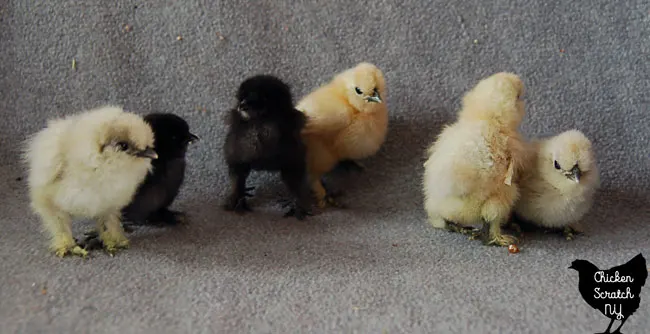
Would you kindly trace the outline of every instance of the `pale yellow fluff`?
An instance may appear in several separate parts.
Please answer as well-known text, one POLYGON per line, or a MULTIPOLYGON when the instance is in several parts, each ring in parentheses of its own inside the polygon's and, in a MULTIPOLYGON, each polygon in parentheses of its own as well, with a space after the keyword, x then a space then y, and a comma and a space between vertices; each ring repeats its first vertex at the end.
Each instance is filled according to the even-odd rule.
POLYGON ((51 238, 51 248, 60 257, 70 253, 85 256, 86 252, 77 246, 71 233, 71 220, 75 218, 97 219, 101 239, 109 250, 128 246, 128 241, 124 235, 120 221, 120 210, 130 202, 137 188, 151 168, 151 157, 155 157, 153 150, 153 132, 140 116, 123 111, 120 107, 106 106, 67 117, 49 121, 47 127, 28 139, 25 157, 29 167, 28 184, 32 210, 38 214, 51 238), (144 152, 148 147, 150 157, 135 156, 139 152, 144 152), (123 150, 119 143, 128 143, 128 150, 123 150))
POLYGON ((521 195, 515 207, 515 211, 520 218, 543 227, 552 228, 560 228, 571 226, 578 230, 582 218, 592 207, 595 194, 600 185, 599 171, 595 159, 590 140, 579 130, 569 130, 553 137, 531 142, 529 146, 530 154, 530 167, 525 169, 520 183, 521 195))
POLYGON ((519 193, 516 182, 525 161, 525 153, 518 128, 525 114, 524 103, 520 98, 524 90, 523 82, 516 74, 501 72, 483 79, 463 97, 462 106, 456 122, 445 127, 437 139, 428 150, 429 157, 424 166, 423 188, 425 200, 425 207, 430 224, 437 228, 445 228, 448 221, 464 226, 490 224, 490 244, 507 245, 517 240, 513 237, 501 234, 501 226, 506 223, 519 193))

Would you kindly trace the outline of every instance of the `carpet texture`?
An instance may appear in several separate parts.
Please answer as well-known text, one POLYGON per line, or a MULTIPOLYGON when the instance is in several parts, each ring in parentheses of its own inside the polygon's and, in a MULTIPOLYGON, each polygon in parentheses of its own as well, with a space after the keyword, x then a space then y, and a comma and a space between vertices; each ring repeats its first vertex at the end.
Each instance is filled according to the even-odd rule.
MULTIPOLYGON (((553 0, 367 1, 68 1, 4 0, 0 2, 0 109, 4 118, 1 124, 0 324, 2 333, 592 333, 604 330, 610 321, 583 301, 577 289, 577 273, 567 268, 575 258, 588 259, 603 269, 622 264, 640 252, 650 257, 650 181, 649 98, 650 6, 644 0, 582 2, 553 0), (463 93, 483 77, 499 71, 512 71, 522 76, 526 86, 527 115, 521 129, 527 137, 552 134, 576 127, 593 140, 604 182, 595 206, 585 219, 587 234, 570 243, 555 235, 528 235, 518 255, 427 226, 420 187, 424 151, 445 123, 453 121, 463 93), (17 153, 26 136, 44 127, 47 119, 109 103, 118 104, 136 113, 173 112, 186 118, 203 140, 190 149, 187 182, 173 207, 188 212, 192 224, 183 228, 141 228, 131 235, 131 248, 112 257, 97 251, 86 261, 76 258, 60 259, 48 253, 37 217, 29 211, 24 168, 17 153), (233 105, 236 86, 248 76, 260 73, 276 74, 292 85, 296 100, 341 70, 367 60, 383 68, 387 81, 391 124, 386 144, 378 154, 364 162, 371 167, 364 174, 332 174, 332 185, 346 191, 347 210, 331 210, 302 222, 283 218, 275 193, 286 192, 276 175, 254 174, 249 183, 258 187, 251 203, 256 211, 242 218, 222 211, 218 206, 228 191, 226 171, 221 151, 225 130, 222 113, 233 105)), ((650 327, 650 289, 645 287, 640 308, 621 329, 626 333, 643 333, 650 327)), ((73 225, 77 236, 94 225, 81 221, 73 225)))

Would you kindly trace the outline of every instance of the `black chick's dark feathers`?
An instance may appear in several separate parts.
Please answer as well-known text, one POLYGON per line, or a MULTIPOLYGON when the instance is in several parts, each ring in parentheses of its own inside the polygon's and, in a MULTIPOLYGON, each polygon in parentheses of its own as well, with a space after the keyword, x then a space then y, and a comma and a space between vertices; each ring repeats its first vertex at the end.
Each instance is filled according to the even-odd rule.
POLYGON ((579 272, 579 291, 584 300, 593 308, 598 310, 611 320, 605 332, 609 333, 615 319, 622 322, 612 334, 621 334, 620 329, 626 321, 639 308, 641 288, 645 285, 648 274, 648 270, 646 266, 646 261, 642 254, 639 254, 625 264, 605 270, 601 270, 589 261, 585 260, 574 260, 569 268, 579 272))
POLYGON ((159 157, 151 162, 153 168, 139 188, 130 204, 122 210, 123 219, 136 224, 161 224, 174 225, 184 218, 182 213, 174 211, 168 209, 177 196, 184 180, 186 164, 185 158, 188 145, 199 140, 199 137, 191 133, 187 122, 179 116, 169 113, 153 113, 145 116, 144 120, 151 125, 154 135, 154 145, 159 157))
POLYGON ((307 182, 306 163, 306 147, 302 141, 300 133, 306 122, 305 116, 293 107, 292 94, 289 86, 277 77, 269 75, 258 75, 246 79, 240 86, 237 92, 237 105, 229 111, 229 128, 224 146, 224 152, 232 187, 231 192, 223 206, 225 210, 241 213, 251 210, 245 198, 251 195, 246 192, 252 188, 246 188, 246 180, 252 170, 275 172, 279 171, 283 182, 289 190, 294 200, 285 216, 292 215, 301 220, 310 215, 311 195, 307 182))

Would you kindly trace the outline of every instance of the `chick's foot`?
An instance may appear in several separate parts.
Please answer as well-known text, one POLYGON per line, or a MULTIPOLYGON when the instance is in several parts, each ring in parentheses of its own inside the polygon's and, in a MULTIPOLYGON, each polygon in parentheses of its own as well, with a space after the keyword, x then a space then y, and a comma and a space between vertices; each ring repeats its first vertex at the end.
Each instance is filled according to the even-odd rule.
POLYGON ((237 197, 231 196, 226 202, 223 206, 223 208, 227 211, 231 211, 235 212, 239 214, 243 214, 247 212, 252 212, 252 209, 248 206, 247 202, 246 197, 237 197))
POLYGON ((473 235, 480 230, 475 228, 462 226, 455 223, 449 221, 445 221, 445 227, 448 231, 472 236, 473 235))
POLYGON ((292 204, 288 211, 284 213, 284 218, 292 216, 296 217, 296 219, 300 220, 304 220, 309 216, 313 216, 312 212, 296 204, 292 204))
POLYGON ((326 186, 325 182, 321 180, 322 185, 325 190, 325 194, 322 199, 318 200, 317 204, 319 208, 324 208, 328 206, 332 207, 341 208, 347 208, 347 206, 338 199, 343 196, 343 192, 339 190, 340 191, 335 191, 330 188, 326 186))
POLYGON ((585 233, 575 227, 571 226, 566 226, 563 230, 563 232, 562 233, 565 238, 570 241, 575 239, 576 236, 585 233))
POLYGON ((515 244, 519 241, 516 237, 506 234, 501 234, 499 235, 495 235, 491 236, 489 240, 485 241, 484 239, 484 244, 488 246, 506 246, 506 247, 510 245, 515 244))
POLYGON ((76 243, 74 239, 66 240, 61 238, 53 240, 51 248, 52 248, 54 252, 58 257, 62 258, 68 255, 79 256, 83 258, 87 257, 88 252, 81 247, 76 243))
POLYGON ((125 249, 129 247, 129 241, 123 234, 119 233, 111 233, 106 232, 98 234, 101 241, 106 252, 113 256, 117 251, 121 249, 125 249))
POLYGON ((516 244, 519 240, 515 237, 507 234, 503 234, 499 225, 493 226, 491 223, 485 222, 482 228, 474 230, 470 235, 470 240, 478 239, 482 240, 483 244, 487 246, 504 246, 506 247, 512 244, 516 244))

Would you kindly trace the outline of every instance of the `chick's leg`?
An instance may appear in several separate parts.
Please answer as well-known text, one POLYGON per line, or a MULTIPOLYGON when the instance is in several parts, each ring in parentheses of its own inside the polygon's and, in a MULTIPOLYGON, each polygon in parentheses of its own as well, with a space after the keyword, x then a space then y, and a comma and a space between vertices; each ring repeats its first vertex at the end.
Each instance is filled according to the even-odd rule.
POLYGON ((581 226, 578 225, 580 224, 575 223, 574 224, 570 224, 563 229, 563 235, 566 239, 570 241, 575 239, 576 235, 579 235, 584 233, 582 230, 581 226))
POLYGON ((322 181, 322 177, 336 166, 338 159, 335 155, 333 155, 324 143, 316 140, 306 140, 307 148, 307 167, 310 187, 316 200, 316 204, 319 209, 322 209, 329 205, 337 207, 344 207, 334 199, 334 195, 326 190, 322 181))
POLYGON ((309 179, 310 179, 310 185, 317 202, 317 206, 322 209, 326 207, 327 204, 326 197, 327 194, 325 189, 323 186, 320 176, 311 175, 309 179))
MULTIPOLYGON (((123 232, 130 233, 134 232, 133 226, 141 225, 145 225, 147 216, 147 211, 133 207, 133 201, 131 204, 121 210, 121 217, 123 232)), ((105 248, 100 238, 98 230, 96 228, 84 233, 84 238, 79 243, 80 246, 87 250, 99 250, 105 248)), ((98 220, 98 227, 100 222, 98 220)))
POLYGON ((471 233, 470 239, 475 239, 480 237, 484 244, 488 246, 508 246, 517 243, 518 239, 514 236, 502 233, 501 223, 497 221, 490 221, 484 220, 483 227, 481 230, 477 230, 471 233))
POLYGON ((231 193, 222 207, 227 211, 233 211, 242 214, 246 212, 252 211, 248 205, 245 197, 251 196, 247 193, 246 182, 247 178, 251 170, 249 166, 229 166, 229 174, 231 182, 231 193))
POLYGON ((329 205, 330 206, 340 208, 345 208, 347 207, 336 199, 341 195, 341 192, 335 192, 329 189, 327 189, 321 177, 315 178, 311 176, 310 181, 311 187, 317 200, 317 205, 320 209, 324 208, 329 205))
POLYGON ((124 233, 120 218, 120 211, 115 211, 117 212, 110 213, 98 219, 97 226, 100 240, 101 240, 105 250, 112 255, 120 249, 123 248, 128 248, 129 242, 124 233))
POLYGON ((504 234, 502 231, 501 221, 493 221, 489 223, 489 228, 488 239, 483 241, 486 245, 501 246, 508 246, 517 243, 518 239, 514 236, 509 234, 504 234))
POLYGON ((83 257, 87 256, 88 252, 79 246, 73 238, 71 227, 71 219, 69 215, 59 210, 52 205, 47 200, 35 199, 32 204, 35 211, 41 218, 44 226, 50 236, 50 248, 57 256, 62 257, 69 255, 74 255, 83 257))
POLYGON ((281 170, 281 178, 295 200, 293 204, 290 204, 291 208, 284 216, 287 217, 293 215, 299 220, 304 220, 307 215, 312 215, 309 209, 310 205, 310 198, 309 187, 307 183, 305 168, 303 167, 298 167, 294 168, 286 168, 281 170))
POLYGON ((505 225, 510 214, 511 204, 501 198, 497 197, 485 202, 482 208, 483 227, 481 231, 474 232, 471 237, 473 239, 480 235, 485 245, 508 246, 518 242, 518 239, 514 236, 502 233, 502 225, 505 225))

